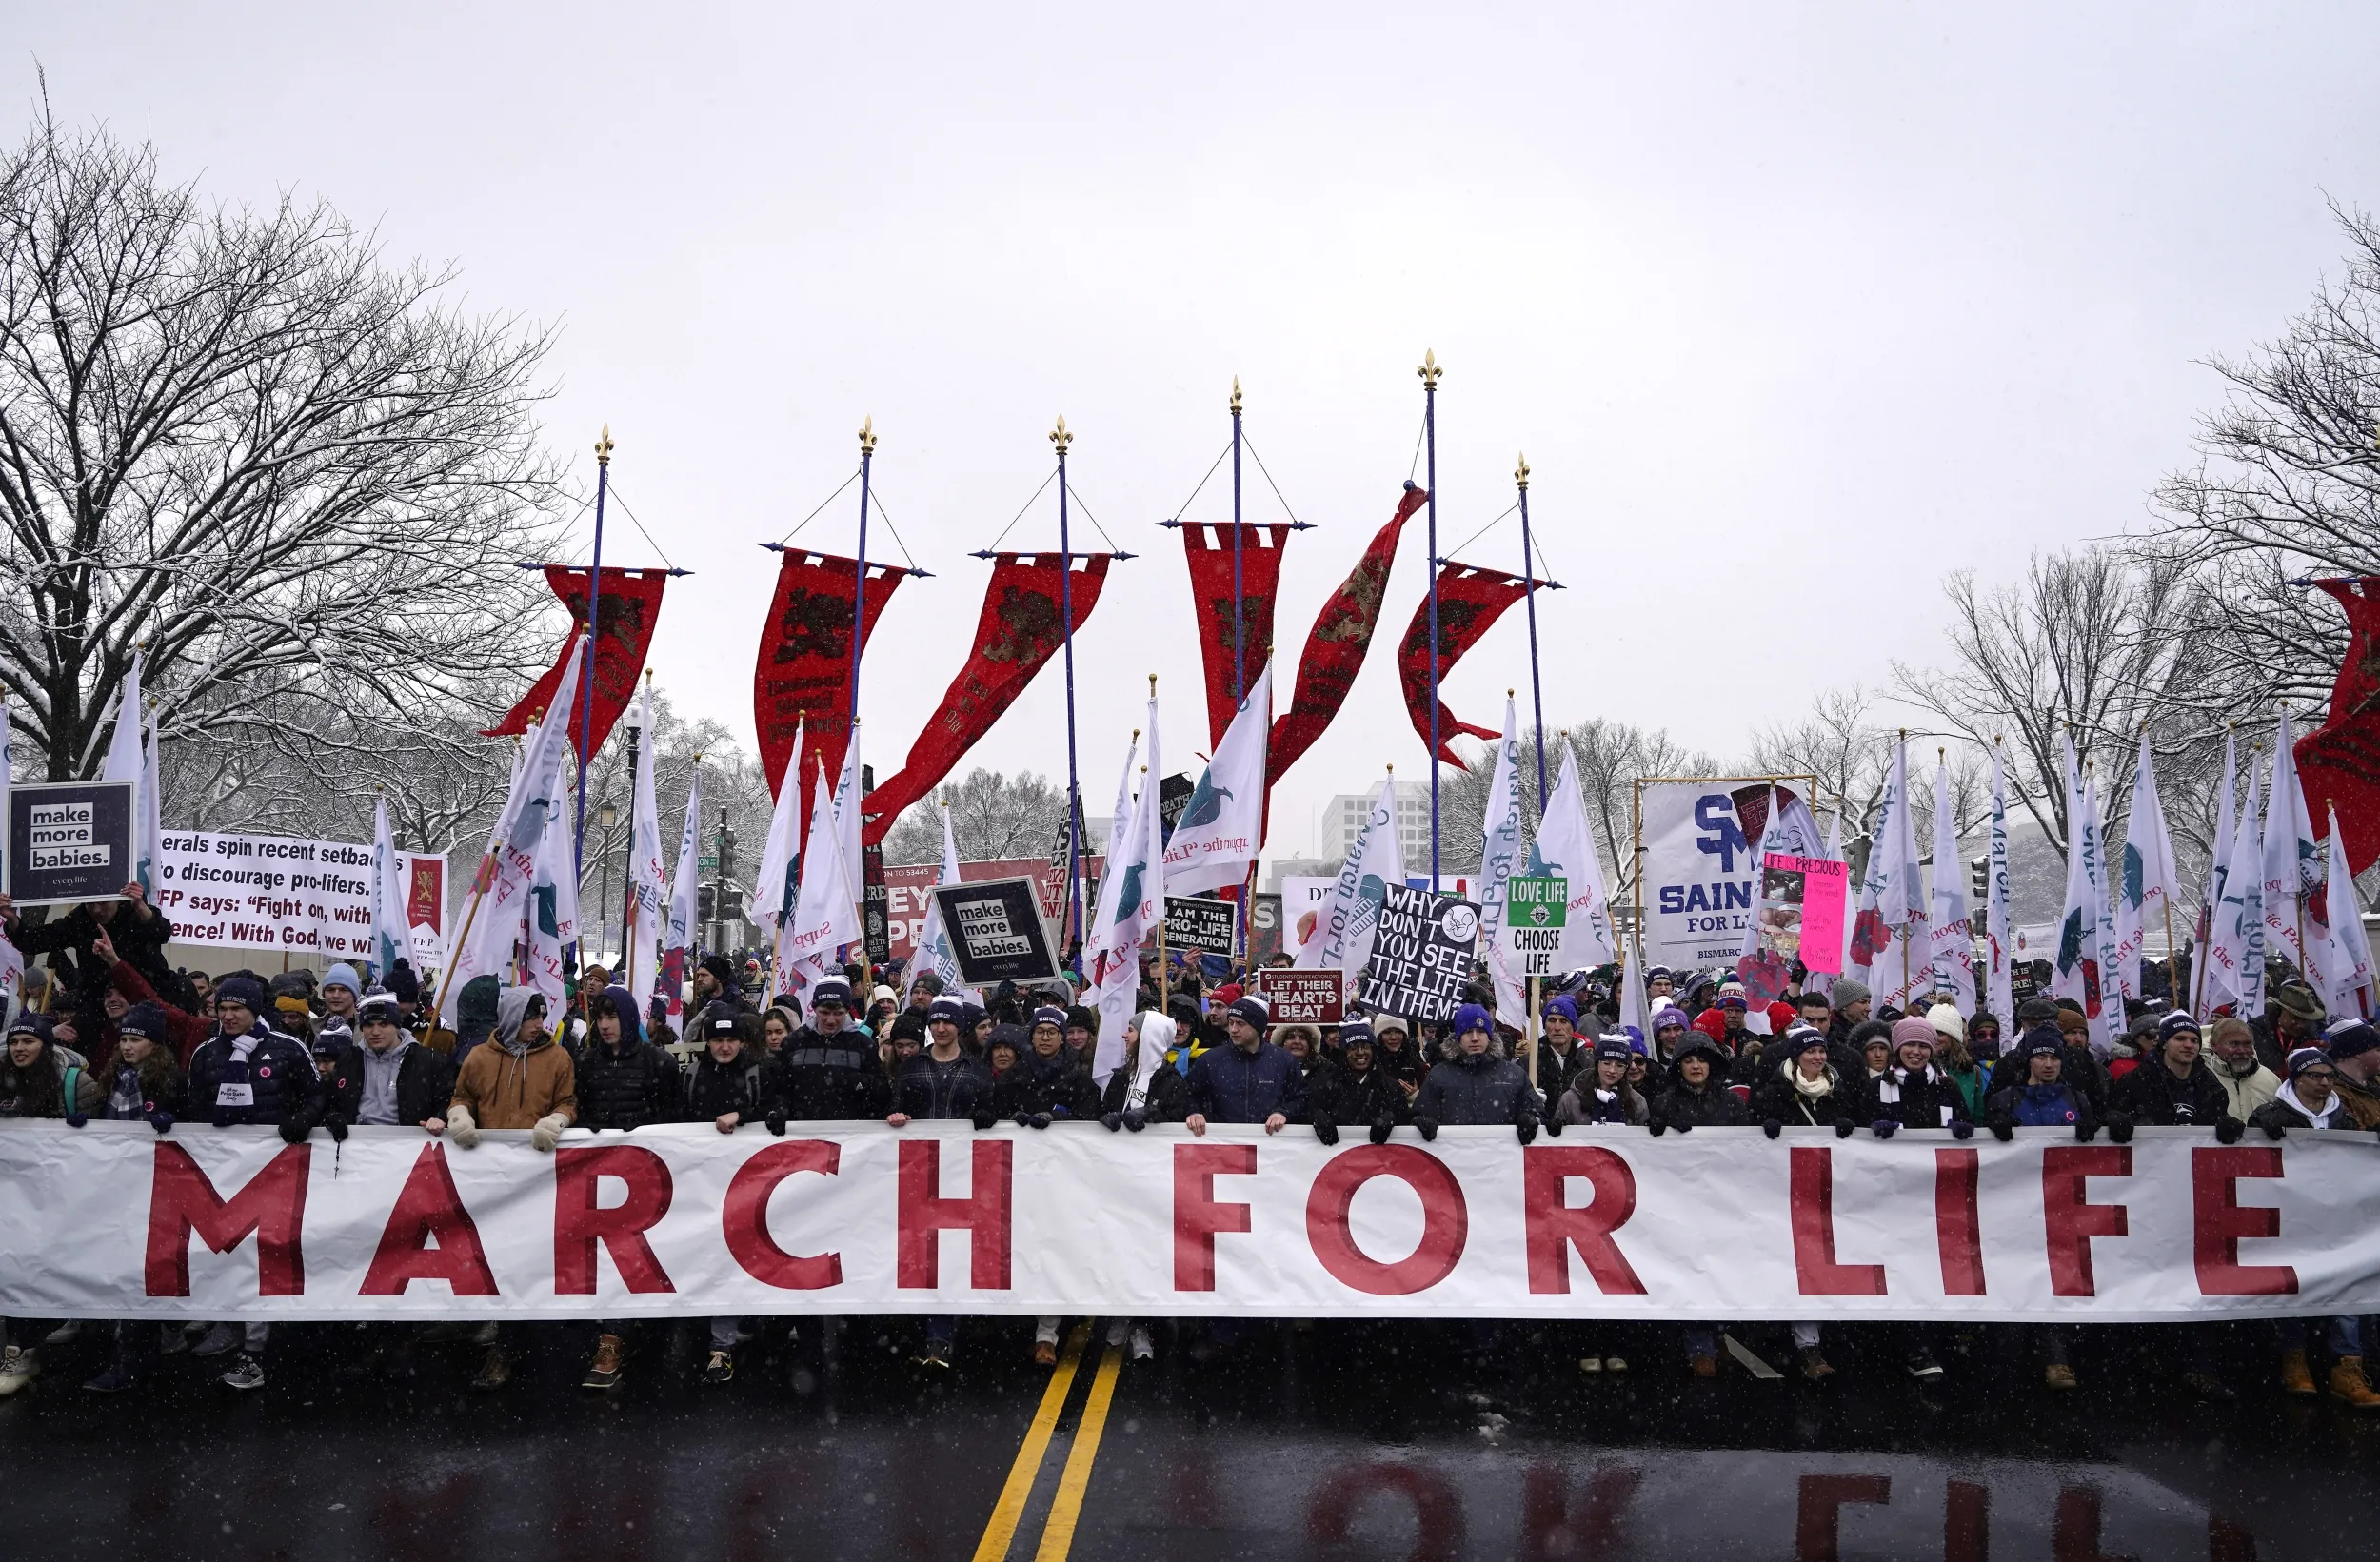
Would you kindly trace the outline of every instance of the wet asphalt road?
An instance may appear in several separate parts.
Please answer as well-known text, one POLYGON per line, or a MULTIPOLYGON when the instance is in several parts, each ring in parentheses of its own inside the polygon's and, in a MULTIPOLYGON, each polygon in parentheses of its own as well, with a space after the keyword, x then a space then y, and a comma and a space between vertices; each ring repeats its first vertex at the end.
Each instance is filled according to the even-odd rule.
POLYGON ((1033 1368, 1024 1320, 972 1323, 953 1376, 929 1382, 908 1364, 909 1321, 850 1319, 829 1359, 810 1320, 800 1347, 772 1338, 744 1353, 734 1385, 700 1388, 701 1335, 693 1324, 640 1326, 626 1384, 607 1396, 576 1388, 593 1335, 587 1326, 512 1326, 521 1375, 492 1396, 464 1388, 478 1353, 464 1345, 424 1345, 407 1364, 374 1354, 399 1332, 322 1325, 281 1330, 264 1390, 235 1396, 184 1356, 133 1394, 103 1399, 74 1386, 102 1361, 104 1328, 48 1356, 44 1378, 0 1408, 6 1557, 478 1559, 961 1558, 1005 1556, 1196 1562, 1224 1558, 1943 1558, 1949 1562, 2374 1557, 2380 1418, 2279 1395, 2252 1325, 2231 1341, 2240 1403, 2211 1406, 2180 1389, 2171 1328, 2087 1332, 2083 1389, 2053 1398, 1979 1338, 1938 1391, 1920 1393, 1887 1360, 1859 1358, 1855 1337, 1830 1343, 1842 1373, 1834 1385, 1688 1378, 1666 1330, 1625 1331, 1634 1369, 1623 1380, 1582 1381, 1576 1340, 1515 1326, 1527 1371, 1515 1379, 1480 1376, 1466 1365, 1462 1324, 1253 1327, 1228 1360, 1201 1366, 1160 1328, 1158 1361, 1112 1363, 1093 1332, 1071 1371, 1033 1368))

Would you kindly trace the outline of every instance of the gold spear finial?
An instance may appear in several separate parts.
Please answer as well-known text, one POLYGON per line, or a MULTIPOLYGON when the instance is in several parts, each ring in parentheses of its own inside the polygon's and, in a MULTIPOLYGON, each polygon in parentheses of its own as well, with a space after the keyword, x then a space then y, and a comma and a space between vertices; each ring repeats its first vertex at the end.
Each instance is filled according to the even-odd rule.
POLYGON ((1518 455, 1515 475, 1518 487, 1524 490, 1529 486, 1530 468, 1525 459, 1525 451, 1518 455))
POLYGON ((877 443, 877 438, 872 431, 872 415, 863 416, 863 425, 859 433, 859 440, 863 457, 872 454, 877 443))
POLYGON ((1242 395, 1240 380, 1235 375, 1230 402, 1230 410, 1236 417, 1241 413, 1243 406, 1242 395))
POLYGON ((603 425, 599 439, 594 447, 600 466, 607 466, 614 446, 606 425, 603 425))
POLYGON ((1425 350, 1425 357, 1423 363, 1417 371, 1418 375, 1423 381, 1426 388, 1435 389, 1443 370, 1436 362, 1434 350, 1425 350))
POLYGON ((1061 454, 1065 452, 1072 443, 1073 435, 1067 430, 1062 414, 1057 417, 1055 427, 1048 437, 1061 454))

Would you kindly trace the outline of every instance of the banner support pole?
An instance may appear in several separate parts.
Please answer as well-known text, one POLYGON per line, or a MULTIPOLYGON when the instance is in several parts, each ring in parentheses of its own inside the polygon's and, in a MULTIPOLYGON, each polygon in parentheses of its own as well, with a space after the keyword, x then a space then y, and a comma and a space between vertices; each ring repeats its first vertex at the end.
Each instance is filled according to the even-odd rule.
POLYGON ((1057 452, 1061 565, 1061 624, 1063 631, 1068 773, 1067 814, 1066 824, 1068 844, 1066 900, 1070 914, 1069 964, 1081 975, 1080 949, 1082 918, 1080 879, 1081 821, 1071 599, 1071 558, 1066 462, 1072 437, 1060 415, 1049 437, 1057 452))
POLYGON ((1241 464, 1242 425, 1242 399, 1239 379, 1235 376, 1230 405, 1233 429, 1232 449, 1233 478, 1233 555, 1234 659, 1233 697, 1235 707, 1244 699, 1243 547, 1241 464))
POLYGON ((1438 485, 1435 445, 1435 394, 1442 370, 1435 362, 1434 350, 1425 350, 1424 364, 1418 370, 1425 388, 1424 438, 1427 448, 1428 502, 1427 564, 1429 575, 1429 688, 1431 707, 1430 743, 1431 808, 1431 892, 1438 892, 1440 874, 1439 785, 1441 738, 1438 716, 1439 643, 1440 639, 1438 542, 1438 485))
POLYGON ((603 542, 608 466, 613 445, 605 424, 594 447, 598 462, 598 490, 596 498, 593 547, 587 605, 587 646, 576 693, 580 702, 581 730, 578 746, 577 785, 574 800, 574 879, 584 878, 585 789, 592 735, 592 699, 598 643, 603 542))
POLYGON ((1534 725, 1541 819, 1548 796, 1543 731, 1539 643, 1534 603, 1534 552, 1528 499, 1530 470, 1523 452, 1518 457, 1515 475, 1518 491, 1518 504, 1524 557, 1523 580, 1529 636, 1534 725))

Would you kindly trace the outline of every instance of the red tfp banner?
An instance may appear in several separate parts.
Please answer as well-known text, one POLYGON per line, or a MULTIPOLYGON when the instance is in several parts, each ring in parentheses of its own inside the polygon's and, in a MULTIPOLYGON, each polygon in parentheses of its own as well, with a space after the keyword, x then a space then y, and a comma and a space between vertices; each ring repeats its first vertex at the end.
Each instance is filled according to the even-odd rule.
POLYGON ((2337 600, 2350 620, 2350 640, 2335 682, 2328 722, 2297 741, 2293 754, 2314 828, 2327 833, 2326 809, 2335 802, 2351 869, 2359 874, 2380 856, 2380 577, 2325 581, 2313 583, 2337 600))
MULTIPOLYGON (((1486 633, 1505 609, 1524 595, 1528 584, 1521 577, 1501 571, 1448 561, 1438 575, 1438 679, 1440 684, 1457 662, 1486 633)), ((1406 705, 1417 733, 1427 742, 1430 736, 1430 605, 1426 595, 1418 607, 1398 651, 1398 663, 1406 705)), ((1463 734, 1495 741, 1500 730, 1458 722, 1441 701, 1438 707, 1440 744, 1438 758, 1445 764, 1462 763, 1451 745, 1453 737, 1463 734)))
POLYGON ((1318 613, 1302 653, 1289 707, 1273 722, 1268 746, 1267 783, 1269 788, 1311 745, 1334 720, 1363 662, 1375 630, 1403 524, 1428 502, 1429 491, 1408 484, 1390 521, 1381 527, 1342 583, 1318 613))
MULTIPOLYGON (((830 779, 839 778, 849 735, 849 706, 853 660, 852 632, 858 591, 857 560, 787 547, 781 551, 780 573, 755 662, 754 712, 761 756, 772 791, 780 790, 797 728, 804 725, 804 821, 821 759, 830 779)), ((908 569, 870 564, 867 580, 866 609, 860 629, 862 650, 886 603, 908 569)))
MULTIPOLYGON (((635 692, 657 620, 669 571, 606 567, 603 570, 592 663, 593 713, 590 749, 599 749, 635 692)), ((551 588, 568 609, 573 623, 554 663, 496 725, 483 731, 484 736, 519 735, 555 704, 569 642, 585 625, 590 582, 589 570, 551 564, 543 570, 551 588)), ((582 731, 579 713, 574 713, 568 735, 575 751, 582 731)))
MULTIPOLYGON (((998 554, 970 652, 938 707, 913 743, 902 769, 881 783, 868 798, 864 841, 879 842, 903 809, 928 794, 1018 698, 1064 640, 1068 629, 1062 608, 1065 555, 998 554)), ((1075 553, 1071 585, 1072 629, 1078 633, 1098 602, 1111 555, 1075 553)))
POLYGON ((1235 624, 1238 628, 1241 690, 1259 674, 1272 651, 1277 584, 1291 528, 1288 524, 1181 524, 1205 675, 1211 747, 1219 742, 1239 708, 1235 688, 1235 624), (1240 533, 1239 589, 1235 596, 1233 533, 1240 533))
POLYGON ((2072 1131, 2020 1128, 2011 1143, 1924 1130, 1838 1142, 1831 1131, 1707 1128, 1660 1139, 1619 1125, 1573 1130, 1521 1146, 1511 1128, 1446 1127, 1428 1144, 1400 1127, 1386 1144, 1238 1124, 1110 1136, 1094 1125, 972 1130, 963 1122, 800 1122, 782 1137, 702 1122, 600 1136, 573 1127, 545 1154, 522 1131, 489 1132, 469 1150, 414 1128, 356 1127, 340 1145, 187 1119, 163 1137, 141 1122, 0 1120, 0 1314, 20 1317, 246 1319, 559 1318, 808 1313, 1279 1316, 2137 1322, 2368 1314, 2380 1304, 2380 1161, 2362 1136, 2331 1131, 2225 1147, 2206 1129, 2145 1128, 2131 1144, 2076 1143, 2072 1131))

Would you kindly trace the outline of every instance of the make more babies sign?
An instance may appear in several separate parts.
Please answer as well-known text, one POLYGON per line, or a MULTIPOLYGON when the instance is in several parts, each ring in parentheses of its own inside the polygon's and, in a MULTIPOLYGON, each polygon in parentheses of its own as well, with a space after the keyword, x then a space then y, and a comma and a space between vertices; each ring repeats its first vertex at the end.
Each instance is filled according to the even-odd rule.
POLYGON ((123 781, 15 785, 8 790, 7 885, 10 896, 22 906, 116 899, 133 873, 133 782, 123 781))

